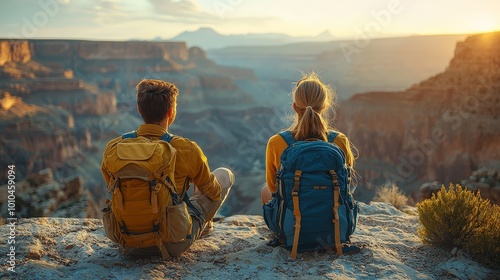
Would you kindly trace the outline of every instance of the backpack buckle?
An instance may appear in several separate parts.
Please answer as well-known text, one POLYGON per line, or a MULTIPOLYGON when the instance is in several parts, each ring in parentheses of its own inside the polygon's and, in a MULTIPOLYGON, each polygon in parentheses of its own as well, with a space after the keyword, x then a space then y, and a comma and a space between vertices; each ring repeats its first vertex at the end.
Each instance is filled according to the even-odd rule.
POLYGON ((156 178, 149 181, 150 191, 158 192, 161 186, 157 184, 157 180, 156 179, 156 178))
POLYGON ((121 227, 120 225, 120 231, 123 235, 124 234, 128 235, 129 233, 124 222, 123 222, 121 227))
POLYGON ((157 221, 153 221, 153 232, 158 232, 160 229, 160 225, 157 221))

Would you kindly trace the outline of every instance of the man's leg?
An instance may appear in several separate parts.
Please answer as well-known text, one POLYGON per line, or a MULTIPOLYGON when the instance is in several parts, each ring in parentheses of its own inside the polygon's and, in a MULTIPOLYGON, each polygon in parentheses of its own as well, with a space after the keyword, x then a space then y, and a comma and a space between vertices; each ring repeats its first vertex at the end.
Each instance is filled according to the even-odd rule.
POLYGON ((234 176, 230 170, 226 168, 218 168, 212 172, 216 178, 222 188, 221 199, 217 201, 213 201, 197 189, 190 198, 191 203, 200 211, 203 217, 203 228, 207 222, 212 220, 215 215, 221 206, 224 202, 234 182, 234 176))
POLYGON ((168 253, 172 256, 178 256, 189 248, 200 236, 208 221, 210 222, 224 202, 234 182, 234 175, 228 168, 218 168, 212 172, 217 179, 222 188, 221 199, 217 201, 213 201, 197 189, 190 198, 192 205, 201 213, 202 217, 197 217, 192 209, 188 210, 193 219, 191 239, 186 239, 184 242, 168 244, 167 247, 168 253))

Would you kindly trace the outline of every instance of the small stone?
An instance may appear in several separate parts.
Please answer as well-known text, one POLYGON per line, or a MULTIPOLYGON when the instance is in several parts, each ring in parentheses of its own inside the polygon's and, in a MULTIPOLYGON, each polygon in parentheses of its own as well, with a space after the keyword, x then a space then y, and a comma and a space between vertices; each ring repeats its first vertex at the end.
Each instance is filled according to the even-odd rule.
POLYGON ((33 251, 29 251, 26 256, 29 259, 34 259, 39 260, 41 257, 42 256, 40 251, 35 250, 33 251))
POLYGON ((458 248, 456 247, 454 247, 451 252, 451 254, 454 258, 457 254, 458 248))
POLYGON ((43 249, 42 245, 39 240, 36 240, 34 244, 28 245, 27 250, 26 258, 31 259, 35 259, 37 260, 41 258, 43 254, 43 249))

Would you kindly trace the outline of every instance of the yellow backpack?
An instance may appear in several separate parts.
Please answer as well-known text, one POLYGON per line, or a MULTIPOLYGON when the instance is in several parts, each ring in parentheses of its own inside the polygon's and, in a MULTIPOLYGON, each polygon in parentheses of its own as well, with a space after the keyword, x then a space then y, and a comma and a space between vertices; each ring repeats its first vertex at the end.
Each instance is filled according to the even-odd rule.
POLYGON ((137 133, 133 131, 122 135, 122 139, 110 147, 105 152, 103 160, 105 168, 110 176, 107 192, 111 194, 111 201, 107 201, 108 207, 103 209, 103 223, 106 235, 113 241, 120 244, 124 250, 135 248, 158 247, 164 258, 169 257, 165 244, 183 241, 190 236, 192 221, 185 202, 181 198, 185 193, 184 187, 180 195, 174 184, 174 177, 176 150, 169 144, 173 137, 167 133, 159 139, 152 139, 141 136, 137 138, 137 133))

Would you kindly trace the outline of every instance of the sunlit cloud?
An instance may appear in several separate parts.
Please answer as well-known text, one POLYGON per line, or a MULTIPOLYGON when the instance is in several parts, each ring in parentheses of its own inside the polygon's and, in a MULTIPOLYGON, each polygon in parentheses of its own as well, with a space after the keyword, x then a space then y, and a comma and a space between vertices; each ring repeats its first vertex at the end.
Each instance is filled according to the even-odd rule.
POLYGON ((147 0, 152 6, 154 11, 159 14, 170 15, 178 15, 198 13, 203 12, 200 6, 197 1, 191 0, 147 0))
POLYGON ((150 39, 157 36, 168 38, 187 30, 192 31, 202 27, 210 27, 223 34, 270 33, 283 33, 295 36, 314 36, 327 29, 338 38, 355 38, 373 19, 373 15, 379 13, 393 3, 397 3, 401 8, 401 12, 392 16, 390 23, 377 32, 377 36, 399 35, 486 32, 500 29, 500 21, 491 15, 492 11, 500 9, 500 4, 495 0, 478 0, 473 3, 467 2, 424 0, 419 1, 403 0, 338 1, 324 0, 315 0, 313 5, 307 0, 286 1, 246 0, 150 0, 144 1, 126 0, 13 0, 2 2, 2 9, 0 13, 0 37, 6 37, 10 34, 19 34, 27 38, 47 37, 56 38, 128 39, 133 38, 150 39), (47 6, 54 7, 43 24, 38 24, 47 13, 47 6), (28 29, 34 32, 21 32, 28 29))

